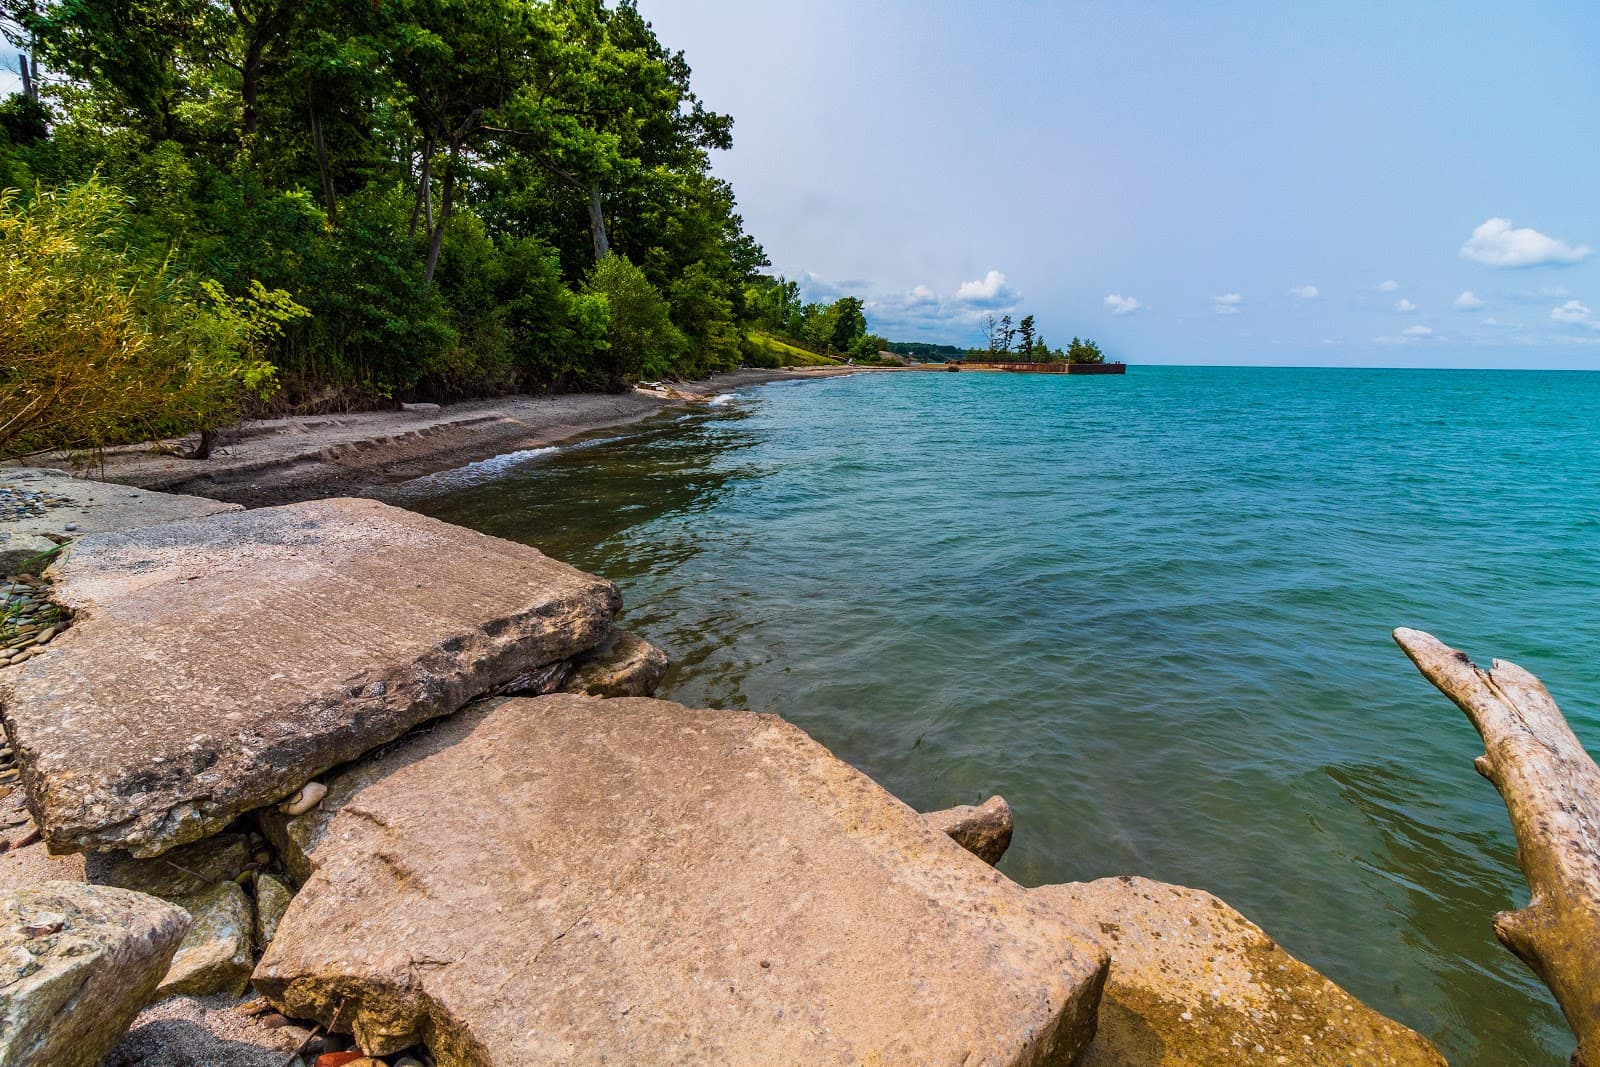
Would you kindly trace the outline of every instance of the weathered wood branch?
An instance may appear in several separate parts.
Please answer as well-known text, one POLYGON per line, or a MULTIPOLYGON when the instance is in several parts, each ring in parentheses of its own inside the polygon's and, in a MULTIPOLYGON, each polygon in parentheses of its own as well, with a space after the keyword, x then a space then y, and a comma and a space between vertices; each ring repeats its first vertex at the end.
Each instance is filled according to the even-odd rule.
POLYGON ((1495 916, 1494 929, 1501 942, 1533 969, 1554 994, 1578 1039, 1573 1067, 1600 1067, 1600 769, 1583 748, 1548 691, 1532 674, 1513 664, 1495 659, 1490 671, 1481 670, 1464 654, 1422 631, 1395 629, 1393 637, 1425 677, 1461 708, 1483 739, 1486 753, 1475 761, 1477 771, 1492 782, 1505 802, 1518 843, 1518 860, 1532 892, 1528 907, 1495 916))

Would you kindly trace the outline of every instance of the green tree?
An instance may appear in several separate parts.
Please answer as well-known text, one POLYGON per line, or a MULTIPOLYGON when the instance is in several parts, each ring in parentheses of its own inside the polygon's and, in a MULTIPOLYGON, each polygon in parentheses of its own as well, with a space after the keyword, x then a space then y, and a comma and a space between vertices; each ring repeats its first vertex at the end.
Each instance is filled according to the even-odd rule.
POLYGON ((587 286, 589 292, 604 297, 608 315, 607 326, 608 358, 602 366, 606 376, 601 383, 613 387, 642 376, 654 379, 668 376, 687 347, 687 341, 671 320, 669 304, 641 270, 620 254, 611 254, 596 264, 587 286))

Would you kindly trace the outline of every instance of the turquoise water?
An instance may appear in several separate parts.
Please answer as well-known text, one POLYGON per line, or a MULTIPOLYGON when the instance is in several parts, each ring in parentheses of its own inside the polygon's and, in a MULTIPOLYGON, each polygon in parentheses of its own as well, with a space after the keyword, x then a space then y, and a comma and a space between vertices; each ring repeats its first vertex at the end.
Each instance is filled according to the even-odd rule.
POLYGON ((1469 762, 1482 749, 1466 720, 1419 676, 1387 635, 1396 624, 1423 627, 1480 658, 1511 658, 1543 677, 1591 748, 1600 731, 1600 374, 1133 367, 1123 379, 963 374, 882 374, 762 387, 696 416, 658 421, 622 438, 556 452, 483 481, 443 479, 413 507, 539 548, 617 581, 629 606, 625 621, 676 658, 663 694, 693 704, 777 710, 915 806, 931 809, 1003 793, 1017 810, 1017 837, 1001 868, 1026 885, 1133 872, 1215 891, 1365 1001, 1430 1035, 1456 1064, 1564 1064, 1572 1042, 1547 993, 1491 935, 1491 914, 1525 901, 1505 811, 1469 762))

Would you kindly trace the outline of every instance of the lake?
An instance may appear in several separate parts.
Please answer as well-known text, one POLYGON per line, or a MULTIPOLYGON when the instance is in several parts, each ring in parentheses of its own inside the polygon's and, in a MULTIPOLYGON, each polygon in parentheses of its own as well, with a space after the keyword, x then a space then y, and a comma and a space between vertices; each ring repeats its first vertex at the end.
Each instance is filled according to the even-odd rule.
POLYGON ((1490 917, 1527 899, 1504 806, 1470 764, 1482 747, 1465 717, 1421 678, 1388 636, 1397 624, 1424 628, 1480 659, 1509 658, 1541 676, 1592 749, 1600 728, 1600 373, 1141 367, 1120 377, 882 373, 757 387, 702 410, 527 459, 439 476, 413 487, 413 508, 529 545, 618 582, 628 606, 623 623, 672 653, 675 663, 661 694, 694 705, 775 710, 922 810, 1004 795, 1016 810, 1017 836, 1000 869, 1026 885, 1132 873, 1212 890, 1373 1007, 1423 1031, 1457 1064, 1564 1064, 1573 1042, 1552 1000, 1528 970, 1494 941, 1490 917))

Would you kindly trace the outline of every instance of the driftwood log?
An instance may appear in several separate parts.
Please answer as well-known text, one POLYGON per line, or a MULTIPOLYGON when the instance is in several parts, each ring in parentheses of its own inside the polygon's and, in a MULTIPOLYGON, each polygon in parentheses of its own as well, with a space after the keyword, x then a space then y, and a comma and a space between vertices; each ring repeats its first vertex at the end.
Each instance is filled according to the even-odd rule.
POLYGON ((1555 996, 1578 1039, 1573 1067, 1600 1067, 1600 771, 1572 731, 1549 692, 1532 674, 1514 664, 1495 659, 1489 672, 1476 667, 1465 654, 1418 630, 1395 629, 1393 637, 1427 679, 1463 710, 1484 741, 1485 754, 1477 758, 1474 767, 1496 787, 1507 807, 1518 844, 1518 861, 1532 892, 1528 907, 1496 915, 1493 928, 1501 941, 1536 972, 1555 996))

